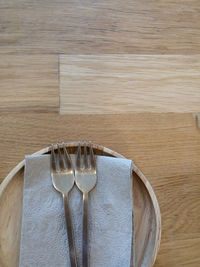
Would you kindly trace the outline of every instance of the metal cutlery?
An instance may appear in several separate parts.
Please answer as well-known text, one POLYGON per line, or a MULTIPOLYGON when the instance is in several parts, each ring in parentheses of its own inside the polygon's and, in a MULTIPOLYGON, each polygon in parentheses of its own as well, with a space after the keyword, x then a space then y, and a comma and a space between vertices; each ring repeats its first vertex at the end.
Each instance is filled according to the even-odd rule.
POLYGON ((68 238, 69 250, 71 267, 77 267, 76 251, 74 242, 72 225, 71 221, 69 205, 68 200, 68 194, 73 187, 74 185, 75 179, 74 175, 73 166, 70 157, 67 152, 64 143, 62 143, 62 147, 63 153, 61 153, 61 149, 57 143, 57 147, 58 153, 55 153, 53 144, 51 147, 51 175, 54 188, 62 194, 63 198, 65 212, 66 224, 68 238))
POLYGON ((93 151, 92 145, 90 143, 89 148, 89 156, 87 152, 88 148, 85 142, 84 145, 84 150, 83 157, 82 159, 81 146, 79 143, 76 159, 75 170, 75 181, 77 186, 82 193, 83 195, 83 217, 82 250, 82 266, 84 267, 88 267, 89 265, 88 244, 88 195, 90 191, 94 188, 97 182, 97 178, 96 165, 95 157, 93 151))

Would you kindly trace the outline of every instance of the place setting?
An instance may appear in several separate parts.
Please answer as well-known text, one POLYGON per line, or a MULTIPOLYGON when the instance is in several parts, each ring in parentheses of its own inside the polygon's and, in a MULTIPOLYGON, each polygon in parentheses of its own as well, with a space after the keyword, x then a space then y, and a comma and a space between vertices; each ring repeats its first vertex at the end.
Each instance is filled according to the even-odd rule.
POLYGON ((132 159, 128 159, 120 154, 105 147, 89 142, 79 142, 67 143, 63 142, 51 145, 31 155, 26 155, 24 160, 17 165, 8 175, 0 187, 0 206, 1 210, 0 223, 0 237, 6 234, 7 238, 2 245, 6 250, 0 257, 0 262, 7 262, 7 266, 14 266, 25 267, 32 266, 89 267, 104 266, 113 267, 117 266, 132 267, 153 266, 159 249, 161 233, 161 220, 159 206, 153 190, 147 179, 137 167, 132 159))

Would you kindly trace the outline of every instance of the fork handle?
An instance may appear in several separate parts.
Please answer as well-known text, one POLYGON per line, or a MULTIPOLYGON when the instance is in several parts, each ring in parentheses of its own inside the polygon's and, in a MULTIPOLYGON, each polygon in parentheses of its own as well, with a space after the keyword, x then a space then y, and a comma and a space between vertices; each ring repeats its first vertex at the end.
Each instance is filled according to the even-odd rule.
POLYGON ((63 194, 63 198, 65 213, 66 225, 68 238, 69 250, 70 259, 71 267, 75 267, 79 266, 77 264, 76 251, 74 242, 73 233, 72 225, 71 221, 69 205, 68 200, 68 196, 67 194, 63 194))
POLYGON ((82 241, 82 266, 85 267, 89 267, 88 252, 88 193, 83 193, 83 220, 82 241))

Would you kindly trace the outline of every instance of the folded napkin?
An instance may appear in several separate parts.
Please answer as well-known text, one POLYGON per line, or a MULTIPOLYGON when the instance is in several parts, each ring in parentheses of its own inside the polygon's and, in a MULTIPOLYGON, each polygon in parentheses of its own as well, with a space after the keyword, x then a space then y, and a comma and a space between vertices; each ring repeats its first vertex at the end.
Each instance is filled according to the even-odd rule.
MULTIPOLYGON (((125 267, 130 265, 132 250, 132 236, 133 232, 132 213, 132 190, 131 161, 126 159, 118 159, 110 157, 97 156, 97 169, 98 179, 96 187, 90 192, 88 203, 89 235, 90 267, 125 267)), ((68 245, 62 196, 53 187, 50 174, 50 155, 32 155, 26 156, 25 165, 24 187, 23 196, 23 211, 21 235, 20 258, 19 267, 64 267, 70 266, 68 245)), ((82 195, 75 185, 69 195, 69 201, 79 266, 81 266, 82 243, 82 195)), ((72 157, 74 163, 74 154, 72 157)))

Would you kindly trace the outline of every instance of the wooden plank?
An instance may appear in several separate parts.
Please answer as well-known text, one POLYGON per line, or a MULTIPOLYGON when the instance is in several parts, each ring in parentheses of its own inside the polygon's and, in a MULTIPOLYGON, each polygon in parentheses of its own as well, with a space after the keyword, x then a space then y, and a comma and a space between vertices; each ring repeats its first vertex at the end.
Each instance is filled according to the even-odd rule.
POLYGON ((60 55, 60 114, 110 114, 140 112, 195 112, 200 110, 200 56, 180 56, 146 55, 60 55))
POLYGON ((0 112, 5 111, 16 111, 20 109, 25 111, 32 110, 58 110, 59 104, 59 94, 58 71, 58 61, 57 56, 53 55, 13 55, 15 56, 7 55, 0 55, 0 96, 1 94, 0 103, 0 112))
POLYGON ((128 0, 120 1, 107 0, 97 1, 85 1, 73 0, 75 1, 47 0, 30 1, 22 0, 18 1, 14 0, 0 2, 0 23, 1 27, 0 34, 0 53, 50 53, 80 54, 115 53, 154 54, 195 54, 200 53, 200 4, 198 0, 184 0, 180 1, 176 0, 155 1, 137 0, 132 1, 128 0))
POLYGON ((112 115, 59 115, 55 112, 33 112, 25 113, 20 111, 13 113, 0 113, 1 130, 0 133, 0 151, 6 151, 7 155, 5 158, 5 153, 0 153, 0 176, 2 179, 15 164, 19 161, 23 159, 24 155, 32 153, 49 144, 61 141, 91 140, 95 143, 98 143, 124 154, 128 157, 135 159, 139 168, 144 171, 147 177, 151 174, 155 175, 159 179, 160 175, 164 175, 162 167, 172 176, 176 176, 195 172, 199 170, 199 161, 200 131, 197 127, 194 119, 191 114, 161 114, 147 113, 112 115))
POLYGON ((63 141, 90 140, 96 143, 103 145, 123 154, 127 157, 133 159, 138 166, 146 176, 152 185, 158 198, 161 210, 162 218, 162 235, 161 248, 155 266, 158 267, 168 266, 172 267, 183 266, 189 266, 196 267, 200 265, 199 247, 200 245, 200 230, 199 226, 200 216, 199 212, 200 201, 200 197, 199 193, 200 187, 199 181, 200 177, 200 131, 196 126, 195 121, 191 114, 150 114, 92 115, 72 116, 66 115, 60 116, 55 113, 28 113, 21 112, 9 114, 0 114, 1 129, 0 134, 0 177, 1 181, 7 174, 17 163, 23 159, 25 154, 30 154, 50 144, 63 141))

